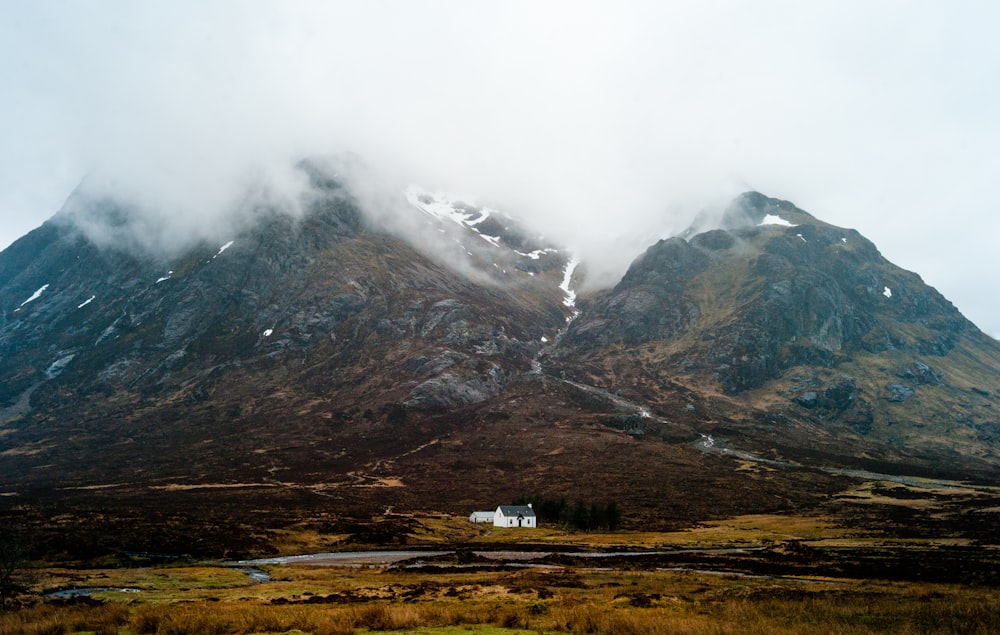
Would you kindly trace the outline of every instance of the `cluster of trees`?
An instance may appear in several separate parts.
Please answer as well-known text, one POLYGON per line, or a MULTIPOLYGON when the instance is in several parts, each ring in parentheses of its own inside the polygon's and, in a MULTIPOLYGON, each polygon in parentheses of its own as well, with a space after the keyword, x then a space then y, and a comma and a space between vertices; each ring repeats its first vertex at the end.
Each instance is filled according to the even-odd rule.
POLYGON ((545 499, 539 496, 523 496, 512 504, 519 505, 526 505, 531 503, 539 522, 563 525, 573 529, 587 531, 612 531, 618 529, 621 524, 621 512, 614 501, 606 503, 578 501, 574 505, 569 505, 565 498, 557 499, 545 499))
POLYGON ((27 555, 19 540, 4 527, 0 527, 0 611, 6 610, 12 601, 22 594, 30 591, 31 577, 26 569, 27 555))

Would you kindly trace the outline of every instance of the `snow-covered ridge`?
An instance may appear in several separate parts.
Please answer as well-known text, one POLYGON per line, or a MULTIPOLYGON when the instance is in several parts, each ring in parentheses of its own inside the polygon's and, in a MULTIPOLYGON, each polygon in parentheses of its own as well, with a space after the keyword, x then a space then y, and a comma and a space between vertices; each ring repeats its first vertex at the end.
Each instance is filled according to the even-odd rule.
POLYGON ((539 249, 528 253, 521 252, 513 249, 514 253, 515 253, 523 257, 529 258, 533 260, 539 260, 542 254, 549 253, 558 253, 558 250, 554 248, 547 248, 543 249, 539 249))
POLYGON ((414 185, 410 185, 405 191, 405 197, 410 204, 432 217, 453 222, 463 227, 470 229, 487 242, 494 246, 500 246, 500 237, 484 234, 476 227, 496 212, 489 208, 474 208, 459 201, 452 200, 452 196, 442 193, 429 193, 414 185))
MULTIPOLYGON (((462 202, 458 196, 440 192, 431 193, 415 185, 410 185, 404 192, 405 198, 411 205, 434 219, 452 222, 471 231, 494 247, 501 247, 501 236, 494 236, 484 233, 478 226, 495 214, 503 219, 503 214, 497 210, 486 207, 480 207, 462 202)), ((544 254, 560 254, 560 249, 548 247, 526 252, 510 249, 516 255, 533 260, 539 260, 544 254)), ((466 249, 467 255, 473 255, 466 249)), ((529 275, 535 274, 529 271, 529 275)))
MULTIPOLYGON (((415 185, 410 185, 404 192, 406 200, 414 207, 434 219, 452 222, 475 233, 481 238, 495 247, 501 247, 501 237, 484 234, 478 226, 495 214, 504 217, 502 213, 486 207, 479 207, 461 202, 457 197, 439 192, 431 193, 415 185)), ((571 316, 566 319, 570 322, 580 313, 576 307, 576 291, 570 287, 574 272, 579 263, 579 258, 570 256, 566 262, 562 280, 558 287, 564 295, 563 305, 571 309, 571 316)), ((546 247, 527 252, 510 249, 515 255, 532 260, 540 260, 544 255, 562 253, 558 248, 546 247)), ((507 270, 494 262, 493 266, 506 274, 507 270)), ((472 252, 466 247, 465 254, 472 256, 472 252)), ((527 275, 534 276, 534 271, 526 271, 527 275)))

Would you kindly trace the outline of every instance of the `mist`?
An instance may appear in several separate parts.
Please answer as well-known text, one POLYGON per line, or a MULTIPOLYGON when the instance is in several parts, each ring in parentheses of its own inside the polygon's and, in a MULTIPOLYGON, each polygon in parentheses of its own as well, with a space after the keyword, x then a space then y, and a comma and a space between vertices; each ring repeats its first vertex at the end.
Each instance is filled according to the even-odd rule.
POLYGON ((415 183, 501 209, 583 257, 594 282, 609 285, 650 242, 684 229, 696 214, 751 188, 790 201, 828 222, 857 229, 874 241, 887 258, 922 275, 987 332, 1000 335, 1000 302, 985 291, 1000 286, 996 257, 998 128, 1000 46, 990 31, 998 10, 988 3, 830 2, 629 3, 624 7, 598 2, 378 2, 122 2, 0 4, 0 82, 12 97, 0 110, 4 150, 0 150, 0 246, 5 246, 52 215, 83 180, 90 195, 126 201, 142 219, 137 245, 162 250, 224 231, 245 220, 245 210, 263 201, 297 215, 305 182, 294 166, 301 158, 355 152, 387 183, 415 183))

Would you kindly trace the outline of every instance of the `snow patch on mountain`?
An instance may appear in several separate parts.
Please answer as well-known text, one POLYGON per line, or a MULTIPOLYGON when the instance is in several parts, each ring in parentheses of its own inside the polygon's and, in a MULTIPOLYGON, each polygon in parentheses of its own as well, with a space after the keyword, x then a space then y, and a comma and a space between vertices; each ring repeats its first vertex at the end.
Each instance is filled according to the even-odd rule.
POLYGON ((570 286, 574 271, 579 264, 579 260, 573 256, 568 262, 564 270, 563 279, 559 286, 566 296, 562 303, 566 306, 573 308, 576 304, 576 292, 570 286))
POLYGON ((887 286, 885 286, 883 291, 883 295, 887 298, 891 298, 892 297, 892 293, 891 289, 887 286))
POLYGON ((547 248, 543 249, 538 249, 528 253, 521 252, 516 250, 512 250, 518 255, 535 260, 539 260, 542 255, 548 253, 558 253, 558 250, 553 248, 547 248))
POLYGON ((453 200, 453 196, 439 192, 435 193, 426 192, 417 186, 411 184, 405 191, 405 198, 409 203, 429 216, 437 219, 450 221, 473 231, 484 240, 494 246, 499 246, 500 237, 485 235, 476 227, 496 212, 486 207, 480 208, 459 201, 453 200))
POLYGON ((771 214, 767 214, 759 224, 759 226, 772 225, 791 227, 797 226, 779 216, 771 214))
POLYGON ((96 297, 96 295, 92 295, 89 299, 86 300, 77 307, 77 309, 81 309, 91 303, 96 297))
POLYGON ((49 284, 44 284, 43 286, 34 292, 31 296, 21 303, 16 311, 25 305, 38 299, 42 294, 49 286, 49 284))
POLYGON ((156 284, 158 284, 164 281, 171 279, 173 272, 172 270, 169 270, 165 276, 161 277, 156 280, 156 284))
POLYGON ((215 256, 213 256, 213 260, 224 252, 235 243, 231 240, 221 246, 219 250, 215 256))
POLYGON ((485 209, 481 212, 473 210, 464 204, 459 207, 451 200, 452 196, 442 193, 430 193, 415 185, 411 185, 403 193, 410 204, 432 217, 451 221, 465 227, 472 227, 484 221, 489 215, 489 211, 485 209))

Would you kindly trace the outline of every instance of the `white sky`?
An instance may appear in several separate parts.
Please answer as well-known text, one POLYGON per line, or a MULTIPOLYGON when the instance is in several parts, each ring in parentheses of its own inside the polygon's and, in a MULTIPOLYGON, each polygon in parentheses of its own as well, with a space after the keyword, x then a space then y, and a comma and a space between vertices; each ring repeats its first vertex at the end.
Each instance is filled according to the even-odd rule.
POLYGON ((862 231, 893 262, 920 274, 989 334, 1000 335, 1000 154, 1000 37, 1000 3, 939 1, 557 2, 413 1, 333 2, 38 1, 0 0, 0 249, 51 217, 84 175, 164 216, 164 232, 182 234, 226 207, 251 180, 265 178, 278 190, 294 185, 286 167, 301 155, 349 150, 431 187, 461 191, 530 219, 553 236, 565 237, 583 256, 619 268, 661 233, 680 230, 695 211, 751 188, 795 203, 823 220, 862 231))

